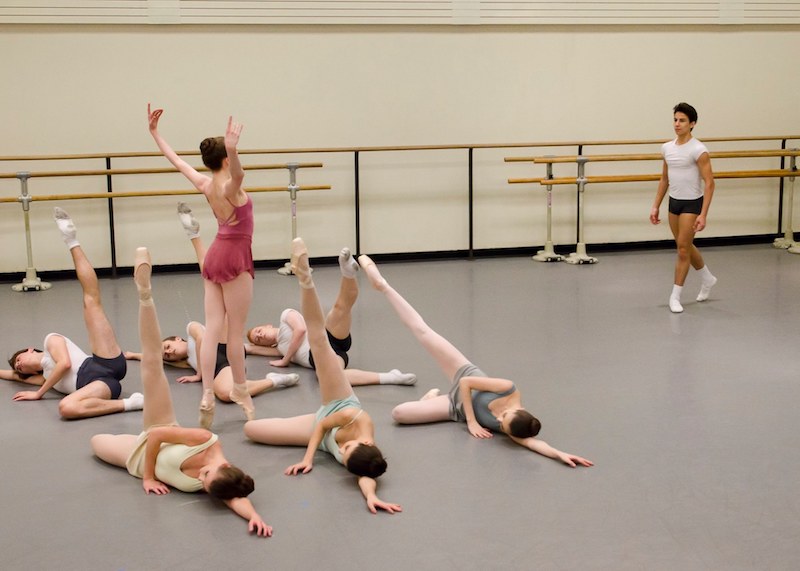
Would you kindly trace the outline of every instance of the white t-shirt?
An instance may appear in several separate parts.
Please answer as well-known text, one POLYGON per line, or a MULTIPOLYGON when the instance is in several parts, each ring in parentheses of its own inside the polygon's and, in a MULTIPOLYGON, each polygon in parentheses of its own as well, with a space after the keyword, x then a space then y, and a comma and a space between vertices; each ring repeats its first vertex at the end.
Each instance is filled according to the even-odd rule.
POLYGON ((48 349, 48 341, 53 336, 57 336, 61 337, 65 340, 71 364, 70 369, 66 371, 60 380, 54 385, 54 389, 64 394, 70 394, 76 391, 77 374, 82 364, 90 356, 85 353, 69 339, 57 333, 49 333, 44 340, 44 355, 42 359, 43 375, 45 379, 49 378, 55 367, 55 362, 48 349))
MULTIPOLYGON (((289 313, 296 310, 288 308, 281 313, 277 343, 277 347, 282 355, 286 355, 288 349, 292 338, 293 329, 287 322, 289 313)), ((307 335, 305 335, 302 344, 290 360, 291 362, 304 367, 311 368, 309 356, 310 352, 310 347, 307 335)))
MULTIPOLYGON (((199 370, 199 357, 197 350, 196 342, 190 332, 190 327, 192 323, 191 321, 186 328, 187 354, 187 362, 197 373, 199 370)), ((201 324, 203 332, 205 331, 205 326, 201 324)))
POLYGON ((708 153, 708 150, 704 144, 695 138, 691 139, 682 145, 678 145, 675 140, 665 143, 662 147, 662 155, 668 167, 669 187, 669 196, 676 199, 687 200, 692 200, 702 197, 704 193, 703 183, 697 162, 703 153, 708 153))

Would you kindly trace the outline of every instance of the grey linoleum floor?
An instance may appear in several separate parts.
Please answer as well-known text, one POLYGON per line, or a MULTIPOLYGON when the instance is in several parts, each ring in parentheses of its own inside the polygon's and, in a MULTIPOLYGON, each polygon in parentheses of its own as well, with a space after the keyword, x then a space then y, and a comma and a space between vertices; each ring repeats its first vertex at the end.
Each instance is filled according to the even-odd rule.
MULTIPOLYGON (((0 567, 4 570, 383 569, 733 570, 800 569, 800 442, 797 411, 800 400, 800 256, 759 245, 704 249, 706 261, 720 280, 708 303, 694 303, 699 278, 690 273, 682 316, 668 313, 673 257, 672 251, 602 254, 598 265, 577 267, 515 258, 382 264, 387 279, 417 307, 430 324, 490 375, 514 379, 526 405, 544 422, 540 437, 558 448, 593 459, 595 468, 574 470, 520 448, 501 435, 488 442, 472 438, 462 423, 407 427, 392 424, 391 407, 449 383, 364 278, 354 317, 351 365, 370 370, 397 368, 419 374, 417 387, 362 387, 356 392, 375 419, 377 441, 388 458, 390 470, 379 480, 379 496, 404 506, 402 515, 369 514, 351 475, 321 453, 311 475, 284 477, 283 468, 301 459, 303 450, 250 444, 243 436, 240 412, 234 405, 219 405, 215 425, 229 458, 255 476, 254 504, 276 531, 271 539, 248 537, 245 522, 199 493, 145 497, 138 479, 92 458, 88 438, 98 432, 139 433, 141 412, 69 422, 58 420, 56 393, 39 402, 13 403, 11 397, 24 385, 0 381, 0 422, 2 461, 0 567)), ((3 323, 0 345, 8 355, 17 347, 40 345, 44 335, 55 329, 87 348, 78 283, 68 279, 41 293, 13 293, 6 283, 0 290, 3 323)), ((182 334, 188 319, 202 319, 202 283, 196 274, 159 274, 153 280, 163 334, 182 334)), ((138 349, 136 292, 130 278, 102 281, 105 306, 124 348, 138 349)), ((267 270, 258 272, 250 324, 277 319, 283 307, 299 305, 295 280, 267 270)), ((312 372, 300 369, 300 385, 256 398, 258 417, 300 414, 317 410, 320 395, 312 372)), ((194 424, 201 387, 174 383, 182 371, 168 369, 180 422, 194 424)), ((324 266, 313 274, 326 306, 338 287, 338 267, 324 266)), ((123 395, 140 389, 138 362, 130 364, 123 395)), ((270 369, 265 359, 248 357, 249 377, 263 376, 270 369)))

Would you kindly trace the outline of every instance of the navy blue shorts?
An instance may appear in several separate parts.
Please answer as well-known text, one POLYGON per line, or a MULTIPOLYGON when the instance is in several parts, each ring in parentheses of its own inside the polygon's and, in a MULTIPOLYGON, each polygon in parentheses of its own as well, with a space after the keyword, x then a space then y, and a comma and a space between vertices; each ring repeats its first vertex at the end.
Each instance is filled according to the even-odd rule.
POLYGON ((677 199, 670 197, 669 200, 669 213, 676 215, 685 214, 692 214, 699 215, 702 211, 703 197, 697 198, 698 199, 687 200, 677 199))
POLYGON ((120 395, 122 390, 120 381, 125 377, 127 370, 127 361, 121 352, 119 355, 111 359, 98 357, 97 355, 93 355, 85 360, 79 369, 76 376, 76 390, 82 388, 92 382, 97 381, 101 381, 105 383, 111 391, 111 399, 117 399, 120 395))
MULTIPOLYGON (((349 359, 348 352, 352 344, 352 338, 350 334, 344 339, 339 339, 335 337, 329 332, 326 329, 327 336, 332 349, 337 355, 343 359, 345 368, 349 365, 349 359)), ((311 351, 309 351, 309 362, 312 369, 315 369, 314 359, 311 351)))
POLYGON ((217 349, 217 353, 215 365, 215 369, 214 378, 218 375, 223 368, 230 366, 227 356, 227 344, 223 343, 219 343, 217 349))

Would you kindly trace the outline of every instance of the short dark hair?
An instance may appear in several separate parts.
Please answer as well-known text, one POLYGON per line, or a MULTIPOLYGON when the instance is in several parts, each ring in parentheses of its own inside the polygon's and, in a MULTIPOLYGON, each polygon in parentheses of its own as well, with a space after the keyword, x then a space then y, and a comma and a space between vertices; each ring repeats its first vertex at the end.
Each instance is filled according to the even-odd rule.
POLYGON ((352 473, 358 476, 366 476, 374 479, 377 478, 385 472, 387 468, 387 463, 381 452, 376 446, 360 443, 351 453, 346 464, 346 468, 352 473))
POLYGON ((696 110, 693 106, 689 104, 684 102, 679 102, 673 109, 673 113, 681 112, 687 116, 690 122, 696 123, 698 119, 698 114, 696 110))
POLYGON ((223 159, 227 158, 227 151, 224 142, 224 137, 221 136, 217 137, 210 137, 203 140, 200 144, 200 148, 203 164, 212 171, 217 171, 221 169, 223 159))
POLYGON ((541 422, 526 410, 522 409, 515 412, 508 424, 510 435, 519 438, 527 438, 536 436, 540 432, 541 426, 541 422))
POLYGON ((241 497, 247 497, 254 489, 254 482, 252 478, 237 467, 233 466, 227 466, 220 469, 217 476, 211 483, 208 490, 209 495, 222 500, 228 500, 241 497))
MULTIPOLYGON (((26 374, 21 372, 16 369, 16 360, 19 355, 28 351, 27 347, 26 349, 21 349, 17 351, 10 357, 8 361, 11 367, 21 379, 26 379, 33 374, 26 374)), ((43 352, 37 349, 34 349, 35 352, 43 352)))

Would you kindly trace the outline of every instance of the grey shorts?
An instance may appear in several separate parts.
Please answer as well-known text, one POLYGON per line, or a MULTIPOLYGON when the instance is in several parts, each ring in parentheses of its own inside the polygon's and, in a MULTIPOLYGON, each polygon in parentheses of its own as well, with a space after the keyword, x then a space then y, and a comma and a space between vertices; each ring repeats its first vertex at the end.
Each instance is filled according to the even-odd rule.
POLYGON ((485 373, 473 364, 467 363, 458 369, 454 377, 448 396, 450 404, 450 419, 453 421, 459 421, 464 422, 466 419, 463 412, 463 403, 461 402, 460 385, 460 380, 464 377, 468 376, 487 377, 485 373))

